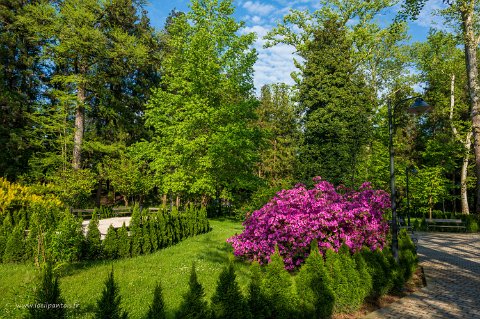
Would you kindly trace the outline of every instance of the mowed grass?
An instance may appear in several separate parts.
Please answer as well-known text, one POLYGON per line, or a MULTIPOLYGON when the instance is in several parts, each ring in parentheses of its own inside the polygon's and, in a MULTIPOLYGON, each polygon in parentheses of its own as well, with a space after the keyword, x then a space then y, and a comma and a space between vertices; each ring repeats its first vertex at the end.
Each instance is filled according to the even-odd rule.
MULTIPOLYGON (((96 304, 101 295, 107 274, 113 267, 116 281, 118 282, 122 299, 122 306, 129 314, 131 318, 144 318, 153 297, 153 289, 158 281, 162 284, 168 317, 173 318, 175 310, 179 307, 183 294, 187 291, 189 275, 193 261, 195 262, 199 281, 204 287, 208 300, 213 295, 220 272, 232 257, 232 247, 224 241, 236 233, 240 233, 243 228, 241 223, 227 220, 211 220, 212 232, 187 239, 178 244, 149 255, 113 261, 84 262, 75 264, 63 269, 60 281, 61 291, 67 305, 78 305, 76 309, 69 309, 69 317, 76 318, 93 318, 96 304)), ((32 302, 33 289, 38 271, 30 265, 0 264, 0 318, 21 318, 26 312, 21 306, 32 302)), ((245 290, 249 281, 249 264, 236 260, 234 264, 240 286, 245 290)))

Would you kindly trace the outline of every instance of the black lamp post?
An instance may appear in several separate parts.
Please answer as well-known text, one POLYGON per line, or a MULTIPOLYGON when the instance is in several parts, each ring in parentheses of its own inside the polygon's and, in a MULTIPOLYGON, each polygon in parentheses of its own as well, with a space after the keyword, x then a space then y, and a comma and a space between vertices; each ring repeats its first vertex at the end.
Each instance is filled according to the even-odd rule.
POLYGON ((415 99, 414 103, 410 107, 408 110, 409 113, 413 113, 417 114, 422 113, 430 109, 430 107, 421 97, 415 96, 416 97, 411 97, 401 100, 392 108, 391 102, 392 101, 388 100, 388 111, 389 133, 389 142, 390 164, 390 176, 391 198, 392 220, 392 251, 394 259, 398 262, 398 227, 397 222, 396 199, 395 177, 394 166, 394 149, 393 145, 394 123, 394 111, 400 104, 410 100, 415 99))
POLYGON ((411 230, 410 213, 410 206, 409 187, 409 174, 410 172, 414 174, 418 173, 417 172, 414 166, 407 166, 406 171, 406 190, 407 208, 407 221, 408 230, 411 230))

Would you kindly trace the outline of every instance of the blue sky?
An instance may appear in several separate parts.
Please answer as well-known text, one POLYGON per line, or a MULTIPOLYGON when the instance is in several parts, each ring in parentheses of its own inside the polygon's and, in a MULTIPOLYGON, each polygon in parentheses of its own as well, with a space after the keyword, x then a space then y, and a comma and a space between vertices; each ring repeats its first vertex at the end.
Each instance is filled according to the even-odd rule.
MULTIPOLYGON (((295 70, 293 63, 293 48, 285 45, 280 45, 267 49, 262 48, 264 43, 262 37, 291 9, 308 10, 312 11, 318 8, 319 0, 233 0, 236 11, 234 15, 237 20, 245 21, 246 25, 245 32, 257 32, 257 39, 255 46, 258 52, 258 60, 255 66, 254 84, 258 91, 263 84, 282 82, 289 84, 293 84, 290 74, 295 70)), ((409 23, 409 31, 412 41, 424 41, 430 27, 439 26, 439 19, 433 15, 434 11, 443 7, 442 0, 429 0, 420 15, 418 20, 409 23)), ((150 0, 146 8, 153 25, 159 29, 163 27, 166 18, 171 10, 188 11, 189 0, 150 0)), ((399 7, 399 5, 390 9, 377 19, 388 22, 392 19, 399 7)))

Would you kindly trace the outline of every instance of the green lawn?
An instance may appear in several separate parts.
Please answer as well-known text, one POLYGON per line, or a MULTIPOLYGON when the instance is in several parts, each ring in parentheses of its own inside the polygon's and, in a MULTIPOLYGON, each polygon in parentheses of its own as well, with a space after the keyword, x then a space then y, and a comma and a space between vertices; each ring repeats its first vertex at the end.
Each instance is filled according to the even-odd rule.
MULTIPOLYGON (((204 286, 208 299, 213 294, 219 274, 223 267, 231 256, 232 247, 225 242, 227 238, 242 231, 242 226, 239 222, 210 220, 213 230, 209 233, 190 238, 176 245, 149 255, 133 258, 114 261, 88 262, 73 265, 64 270, 64 274, 60 280, 61 289, 66 303, 70 305, 79 304, 78 308, 70 312, 71 316, 77 318, 92 318, 96 301, 100 296, 106 276, 113 266, 116 279, 120 287, 123 308, 128 311, 130 318, 140 318, 144 316, 153 298, 153 288, 158 280, 162 283, 167 310, 169 317, 173 317, 174 311, 180 304, 183 294, 187 289, 187 284, 192 261, 196 263, 199 280, 204 286)), ((0 318, 20 318, 26 311, 15 306, 31 303, 32 287, 35 282, 36 271, 34 267, 30 265, 0 264, 0 318)), ((245 289, 248 283, 248 265, 236 260, 235 265, 240 285, 245 289)))

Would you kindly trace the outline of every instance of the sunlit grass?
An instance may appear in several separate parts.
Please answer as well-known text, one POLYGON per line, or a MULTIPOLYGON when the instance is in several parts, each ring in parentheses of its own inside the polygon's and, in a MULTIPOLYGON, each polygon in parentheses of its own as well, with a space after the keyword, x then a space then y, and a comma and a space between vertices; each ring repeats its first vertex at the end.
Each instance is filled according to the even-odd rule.
MULTIPOLYGON (((180 304, 183 293, 187 290, 187 283, 192 263, 195 262, 199 279, 205 289, 208 299, 212 295, 215 289, 219 273, 231 257, 231 246, 224 241, 229 237, 242 231, 242 226, 239 222, 211 220, 213 230, 209 233, 190 238, 176 245, 149 255, 114 261, 91 262, 79 263, 65 269, 60 282, 62 293, 66 303, 70 305, 79 304, 78 308, 70 310, 69 314, 75 318, 93 318, 95 305, 101 294, 103 283, 113 266, 115 277, 120 287, 120 292, 122 296, 122 306, 129 314, 131 318, 140 318, 144 316, 153 298, 153 290, 156 282, 161 282, 163 289, 168 316, 173 317, 174 311, 180 304)), ((33 266, 8 264, 0 266, 0 289, 1 293, 0 308, 0 318, 15 318, 22 317, 26 310, 16 309, 16 305, 31 303, 32 286, 35 281, 36 271, 33 266)), ((245 289, 248 283, 248 265, 236 260, 235 265, 240 285, 245 289)))

